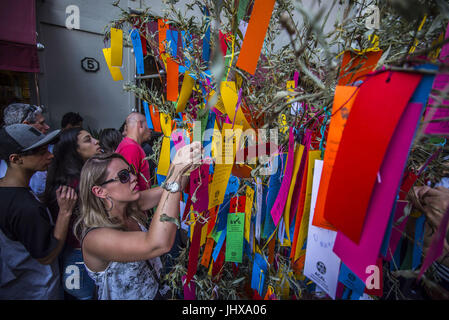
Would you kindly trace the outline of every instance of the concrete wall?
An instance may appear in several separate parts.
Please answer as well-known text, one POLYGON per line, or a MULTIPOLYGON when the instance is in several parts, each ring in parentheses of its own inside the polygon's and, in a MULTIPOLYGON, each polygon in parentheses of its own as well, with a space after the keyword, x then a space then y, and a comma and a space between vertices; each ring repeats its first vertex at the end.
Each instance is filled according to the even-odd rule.
POLYGON ((37 0, 38 41, 46 47, 40 54, 41 72, 39 76, 40 98, 42 103, 47 109, 47 117, 52 128, 59 128, 62 115, 70 111, 79 112, 84 119, 84 126, 96 129, 111 127, 118 128, 134 106, 134 96, 123 91, 123 84, 128 81, 132 81, 134 74, 134 59, 130 48, 124 48, 122 72, 125 80, 116 82, 112 80, 101 50, 105 47, 103 40, 103 29, 112 20, 118 16, 120 12, 112 6, 112 0, 89 1, 85 0, 37 0), (66 15, 66 6, 76 4, 80 10, 80 30, 70 30, 65 27, 66 15), (86 72, 81 67, 81 60, 85 57, 92 57, 100 63, 100 70, 95 73, 86 72))

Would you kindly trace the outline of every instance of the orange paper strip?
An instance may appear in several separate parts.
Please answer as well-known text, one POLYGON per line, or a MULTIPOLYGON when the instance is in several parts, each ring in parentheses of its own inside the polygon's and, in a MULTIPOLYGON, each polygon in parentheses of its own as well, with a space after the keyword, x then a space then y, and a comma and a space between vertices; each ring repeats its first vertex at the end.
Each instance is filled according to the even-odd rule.
POLYGON ((201 261, 201 265, 205 266, 206 268, 209 266, 210 260, 211 255, 214 243, 214 242, 213 238, 207 238, 205 247, 201 261))
POLYGON ((275 2, 275 0, 255 0, 250 19, 239 56, 236 66, 244 70, 253 75, 254 75, 260 55, 260 54, 271 17, 275 2))
POLYGON ((154 131, 158 132, 162 132, 160 123, 160 119, 159 110, 153 105, 152 104, 149 108, 154 131))
POLYGON ((166 33, 169 28, 169 25, 165 23, 165 20, 163 19, 158 19, 158 28, 159 48, 159 54, 165 53, 165 49, 166 33))
POLYGON ((178 99, 178 85, 179 69, 178 65, 172 58, 168 58, 167 61, 167 100, 169 101, 176 102, 178 99))
POLYGON ((381 50, 375 51, 366 52, 365 55, 359 55, 350 51, 346 51, 343 56, 338 85, 342 86, 347 85, 357 80, 363 80, 364 76, 370 73, 375 67, 382 54, 381 50), (357 71, 351 71, 357 67, 357 71))
POLYGON ((333 116, 331 118, 324 156, 323 168, 312 224, 319 227, 331 230, 336 231, 335 227, 324 219, 324 209, 332 170, 344 128, 357 94, 357 87, 349 86, 337 86, 335 91, 334 100, 332 111, 333 116))

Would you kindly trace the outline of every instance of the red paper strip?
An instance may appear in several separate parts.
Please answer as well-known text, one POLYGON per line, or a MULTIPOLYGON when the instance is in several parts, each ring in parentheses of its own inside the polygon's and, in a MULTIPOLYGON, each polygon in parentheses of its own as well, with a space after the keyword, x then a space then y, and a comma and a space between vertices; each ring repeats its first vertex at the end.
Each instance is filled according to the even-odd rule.
POLYGON ((219 254, 217 258, 217 261, 214 262, 212 269, 212 276, 213 278, 218 277, 217 281, 219 280, 221 272, 225 259, 225 255, 226 239, 223 244, 219 254))
POLYGON ((254 75, 260 55, 274 6, 276 0, 255 0, 253 8, 247 29, 239 56, 236 66, 244 70, 253 75, 254 75))
POLYGON ((186 218, 188 213, 190 212, 190 208, 192 204, 191 200, 191 196, 189 195, 184 211, 182 218, 182 221, 185 221, 186 218))
POLYGON ((200 247, 200 243, 202 228, 205 225, 198 221, 195 223, 193 237, 189 253, 188 267, 186 281, 184 285, 188 285, 191 280, 196 273, 199 253, 200 247))
POLYGON ((223 34, 220 30, 219 33, 219 37, 221 49, 223 56, 225 56, 227 51, 227 45, 226 40, 227 34, 223 34))
POLYGON ((208 185, 209 175, 209 164, 203 164, 198 168, 191 172, 190 179, 190 189, 193 195, 195 192, 196 201, 193 205, 193 210, 200 213, 206 211, 208 208, 208 203, 209 199, 208 194, 208 189, 209 183, 208 185), (201 185, 199 184, 201 179, 201 185))
POLYGON ((345 127, 332 172, 325 206, 324 217, 333 225, 355 243, 359 243, 367 209, 371 195, 384 155, 394 131, 406 105, 421 79, 421 75, 396 72, 385 72, 368 78, 360 89, 345 127))
POLYGON ((274 235, 271 240, 269 242, 268 247, 269 251, 268 258, 268 262, 271 266, 273 264, 274 260, 274 251, 276 242, 276 238, 274 235))
POLYGON ((146 38, 142 35, 140 35, 141 42, 143 55, 144 57, 148 54, 147 53, 146 38))
MULTIPOLYGON (((301 217, 299 220, 301 219, 303 214, 305 202, 306 193, 307 185, 307 170, 303 169, 302 172, 301 186, 299 190, 300 194, 299 195, 299 200, 298 205, 296 210, 291 210, 290 215, 290 219, 289 223, 291 224, 295 216, 297 217, 301 217)), ((304 164, 305 168, 307 168, 309 159, 309 154, 308 150, 303 151, 308 153, 305 154, 305 160, 304 164)), ((296 178, 300 179, 300 176, 296 178)))
POLYGON ((209 235, 213 229, 215 225, 217 216, 217 207, 212 207, 214 208, 209 209, 209 217, 208 230, 207 235, 209 235))

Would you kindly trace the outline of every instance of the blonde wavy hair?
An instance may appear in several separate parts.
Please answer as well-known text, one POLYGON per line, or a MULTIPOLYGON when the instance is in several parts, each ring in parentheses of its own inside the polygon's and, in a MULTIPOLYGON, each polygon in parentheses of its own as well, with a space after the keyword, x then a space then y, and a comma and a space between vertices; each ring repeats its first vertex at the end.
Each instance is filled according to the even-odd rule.
MULTIPOLYGON (((82 241, 88 229, 103 227, 112 228, 126 231, 126 227, 117 219, 109 216, 103 199, 96 196, 92 191, 92 186, 97 186, 104 182, 108 174, 108 167, 113 159, 122 159, 128 166, 129 164, 124 157, 116 153, 106 153, 104 154, 96 155, 87 160, 83 166, 81 173, 79 186, 80 202, 80 214, 75 223, 73 230, 78 240, 82 241)), ((138 209, 136 202, 131 202, 127 207, 126 212, 126 216, 135 218, 141 224, 146 226, 146 217, 144 213, 138 209)))

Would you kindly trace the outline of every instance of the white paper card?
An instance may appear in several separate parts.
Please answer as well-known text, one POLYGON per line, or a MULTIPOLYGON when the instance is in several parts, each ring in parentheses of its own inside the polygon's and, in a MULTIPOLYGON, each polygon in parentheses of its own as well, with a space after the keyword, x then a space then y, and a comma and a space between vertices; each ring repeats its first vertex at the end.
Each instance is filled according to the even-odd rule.
POLYGON ((323 160, 316 160, 315 165, 313 179, 311 204, 309 224, 304 271, 304 275, 315 283, 320 287, 333 299, 335 299, 338 281, 339 272, 341 260, 333 251, 333 247, 337 233, 333 231, 317 227, 312 224, 314 211, 320 182, 323 164, 323 160))

